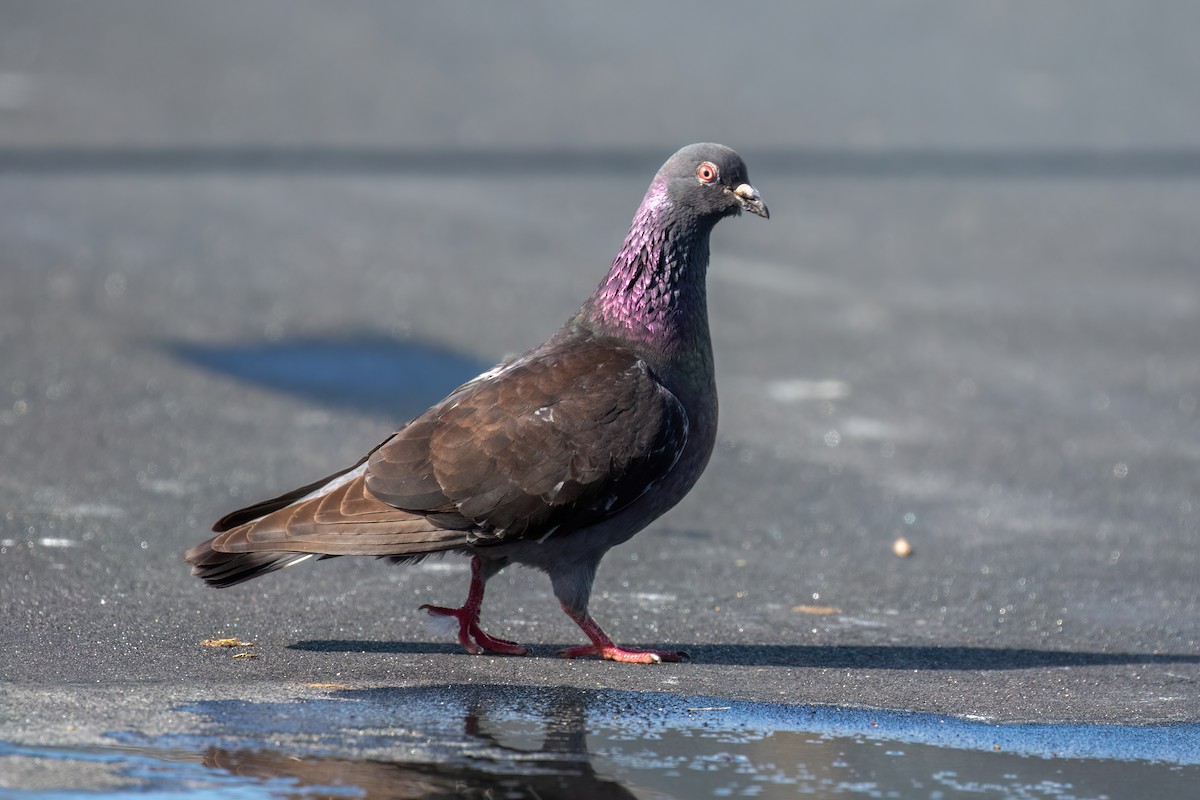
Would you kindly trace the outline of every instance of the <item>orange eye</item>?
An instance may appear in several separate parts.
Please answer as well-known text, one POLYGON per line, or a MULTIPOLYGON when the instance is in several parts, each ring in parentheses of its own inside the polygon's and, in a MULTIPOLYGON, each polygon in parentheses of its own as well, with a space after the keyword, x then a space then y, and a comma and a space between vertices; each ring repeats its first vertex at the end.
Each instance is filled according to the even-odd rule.
POLYGON ((712 183, 718 178, 718 171, 716 166, 709 162, 703 162, 698 167, 696 173, 698 179, 704 183, 712 183))

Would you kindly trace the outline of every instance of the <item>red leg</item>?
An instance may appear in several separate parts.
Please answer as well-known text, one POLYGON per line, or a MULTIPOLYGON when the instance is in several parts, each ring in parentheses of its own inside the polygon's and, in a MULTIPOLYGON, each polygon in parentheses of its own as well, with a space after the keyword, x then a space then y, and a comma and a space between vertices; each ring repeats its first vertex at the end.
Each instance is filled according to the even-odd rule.
POLYGON ((477 655, 484 651, 513 655, 523 655, 528 652, 527 648, 515 642, 490 636, 479 627, 479 616, 484 596, 485 580, 482 575, 482 560, 476 556, 471 561, 471 579, 468 597, 461 608, 440 607, 427 604, 420 606, 420 610, 424 610, 432 616, 448 616, 456 618, 459 624, 458 639, 460 643, 468 653, 477 655))
POLYGON ((688 659, 687 653, 676 651, 660 651, 629 649, 617 646, 588 613, 570 608, 563 603, 562 607, 565 613, 574 620, 594 644, 574 647, 560 651, 559 656, 565 658, 573 658, 590 655, 596 655, 603 659, 629 663, 659 663, 663 661, 677 662, 688 659))

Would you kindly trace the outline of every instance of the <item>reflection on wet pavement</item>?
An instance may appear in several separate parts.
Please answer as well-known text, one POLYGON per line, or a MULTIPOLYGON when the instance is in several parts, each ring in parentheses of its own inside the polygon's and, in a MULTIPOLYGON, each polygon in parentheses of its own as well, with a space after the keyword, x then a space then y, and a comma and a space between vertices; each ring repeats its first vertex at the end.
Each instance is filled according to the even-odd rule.
POLYGON ((340 689, 279 703, 234 699, 200 701, 175 710, 194 723, 194 733, 158 735, 132 731, 110 734, 111 747, 35 747, 0 743, 0 786, 20 797, 104 796, 131 791, 202 797, 535 798, 789 797, 801 794, 877 797, 1065 798, 1184 797, 1200 778, 1200 726, 996 725, 933 715, 808 706, 771 706, 708 698, 598 690, 471 685, 415 688, 340 689))
MULTIPOLYGON (((298 757, 271 751, 233 751, 213 749, 204 754, 204 764, 238 776, 266 779, 288 779, 300 795, 313 796, 313 789, 350 790, 345 794, 374 800, 420 798, 576 798, 580 800, 633 798, 638 796, 613 779, 598 776, 582 751, 582 759, 553 758, 556 753, 548 741, 546 748, 533 755, 514 750, 514 772, 503 769, 500 761, 481 761, 479 765, 446 763, 408 763, 312 756, 298 757)), ((566 751, 563 756, 578 755, 572 751, 566 751)))

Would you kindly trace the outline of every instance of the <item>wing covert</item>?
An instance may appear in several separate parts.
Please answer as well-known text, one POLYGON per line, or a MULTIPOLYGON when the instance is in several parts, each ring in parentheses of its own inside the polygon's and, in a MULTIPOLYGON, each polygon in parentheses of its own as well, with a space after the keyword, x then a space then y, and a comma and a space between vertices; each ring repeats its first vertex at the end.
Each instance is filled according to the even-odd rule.
POLYGON ((644 361, 626 349, 601 342, 573 340, 571 347, 543 348, 463 387, 400 431, 369 457, 366 486, 381 500, 449 528, 470 529, 475 543, 549 535, 560 528, 574 529, 594 524, 625 508, 670 471, 685 447, 688 427, 687 414, 678 399, 657 380, 644 361))

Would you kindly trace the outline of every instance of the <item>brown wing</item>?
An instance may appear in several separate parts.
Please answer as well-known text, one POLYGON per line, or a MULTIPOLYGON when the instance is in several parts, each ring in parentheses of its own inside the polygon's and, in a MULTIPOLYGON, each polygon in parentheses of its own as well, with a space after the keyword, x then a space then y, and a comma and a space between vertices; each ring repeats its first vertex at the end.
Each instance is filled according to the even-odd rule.
POLYGON ((337 478, 305 499, 300 499, 286 506, 221 533, 212 540, 213 549, 222 552, 251 552, 280 551, 335 555, 405 555, 446 549, 446 545, 462 545, 465 540, 462 534, 433 524, 422 516, 398 509, 374 497, 366 487, 364 466, 337 478))
POLYGON ((480 544, 519 537, 537 538, 593 524, 620 512, 670 471, 682 453, 687 437, 687 415, 677 398, 659 383, 643 361, 625 348, 590 340, 559 339, 479 380, 469 383, 396 434, 369 456, 365 482, 371 494, 395 507, 425 516, 437 525, 470 532, 469 541, 480 544))
POLYGON ((187 552, 194 573, 216 586, 231 585, 296 562, 307 554, 327 556, 366 555, 413 559, 437 552, 525 536, 539 538, 597 523, 629 505, 670 471, 686 444, 688 423, 681 404, 635 355, 625 349, 586 340, 552 341, 531 354, 469 382, 385 441, 355 466, 281 496, 229 514, 213 526, 218 535, 187 552))
POLYGON ((362 466, 370 455, 368 454, 355 464, 309 484, 290 491, 277 497, 231 512, 216 522, 211 529, 215 532, 223 532, 257 519, 289 505, 362 466))
POLYGON ((226 515, 212 528, 218 535, 192 548, 185 555, 194 575, 217 587, 231 586, 317 555, 323 558, 345 555, 390 556, 413 561, 434 553, 465 546, 466 534, 439 527, 423 517, 399 510, 373 497, 364 487, 367 455, 355 465, 316 482, 226 515))

